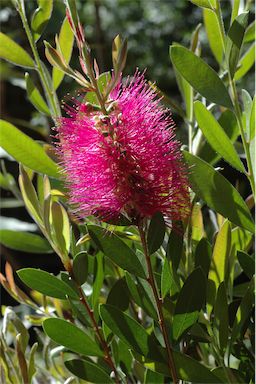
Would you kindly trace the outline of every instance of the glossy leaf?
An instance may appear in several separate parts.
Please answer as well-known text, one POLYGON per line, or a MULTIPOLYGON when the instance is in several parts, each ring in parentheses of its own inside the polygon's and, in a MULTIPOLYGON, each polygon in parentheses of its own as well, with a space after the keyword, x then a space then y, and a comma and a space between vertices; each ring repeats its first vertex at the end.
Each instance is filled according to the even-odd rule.
POLYGON ((217 293, 216 301, 214 307, 214 315, 215 333, 216 331, 219 347, 223 354, 228 342, 229 331, 228 326, 229 328, 228 307, 227 296, 225 283, 223 281, 219 286, 217 293))
POLYGON ((133 318, 122 312, 118 309, 110 305, 104 304, 100 306, 100 315, 105 324, 111 329, 114 334, 118 336, 118 337, 135 351, 144 356, 146 356, 152 353, 157 355, 157 345, 154 344, 154 342, 150 342, 151 339, 145 329, 137 322, 133 318))
POLYGON ((247 206, 242 198, 235 188, 218 172, 212 167, 204 161, 186 151, 183 151, 185 159, 191 168, 189 175, 191 186, 195 193, 207 203, 209 207, 215 210, 223 216, 228 218, 232 222, 243 227, 251 232, 254 232, 254 226, 250 212, 247 206))
POLYGON ((236 18, 233 22, 231 26, 227 36, 226 51, 226 57, 229 73, 233 79, 237 66, 244 35, 248 20, 248 12, 242 13, 238 16, 236 18))
POLYGON ((255 61, 255 43, 253 43, 241 58, 238 64, 238 68, 235 74, 234 79, 237 80, 241 79, 251 68, 253 65, 255 61))
POLYGON ((203 12, 204 23, 210 47, 215 58, 219 64, 222 62, 223 56, 223 49, 221 32, 216 13, 209 9, 204 9, 203 12))
POLYGON ((71 360, 65 361, 65 365, 68 370, 77 377, 87 381, 87 382, 94 383, 102 384, 103 383, 110 384, 108 383, 113 383, 113 381, 107 373, 101 368, 97 364, 84 360, 75 359, 71 360))
POLYGON ((47 115, 50 115, 50 112, 48 107, 38 90, 35 86, 29 74, 27 72, 25 75, 27 94, 30 101, 35 107, 38 111, 47 115))
POLYGON ((73 261, 73 272, 75 279, 79 285, 82 285, 87 280, 88 272, 88 254, 85 252, 79 252, 75 257, 73 261))
POLYGON ((157 251, 159 249, 163 242, 165 234, 165 223, 163 217, 163 215, 159 212, 157 212, 152 218, 149 227, 148 231, 147 240, 148 250, 150 255, 157 251))
POLYGON ((209 143, 215 151, 219 153, 219 155, 234 167, 243 173, 245 171, 242 163, 233 145, 219 123, 217 121, 211 113, 200 101, 196 101, 194 104, 195 117, 201 130, 209 143))
POLYGON ((36 234, 21 231, 5 230, 0 230, 0 243, 11 249, 18 250, 23 252, 34 253, 52 253, 53 251, 50 245, 47 240, 36 234))
POLYGON ((196 322, 200 311, 205 301, 206 279, 204 274, 201 268, 197 268, 191 273, 185 282, 179 294, 175 308, 172 327, 173 333, 173 337, 178 340, 182 334, 191 326, 196 322))
POLYGON ((246 253, 242 251, 238 251, 237 253, 237 257, 240 265, 245 273, 250 279, 252 278, 254 274, 255 264, 254 258, 246 253))
POLYGON ((79 328, 73 324, 69 322, 62 319, 54 318, 47 318, 43 323, 43 328, 45 333, 53 340, 57 343, 61 345, 74 352, 87 356, 97 356, 102 357, 103 353, 93 339, 92 339, 84 332, 79 328))
MULTIPOLYGON (((59 44, 62 55, 68 65, 71 58, 73 48, 74 40, 74 35, 73 33, 70 25, 67 18, 65 18, 61 27, 60 33, 59 36, 59 44)), ((54 89, 57 89, 62 81, 62 80, 64 76, 64 72, 55 67, 53 68, 52 77, 53 81, 54 89)))
MULTIPOLYGON (((218 123, 222 128, 229 139, 231 143, 234 143, 239 135, 239 128, 237 122, 237 120, 233 112, 229 110, 227 110, 223 112, 218 120, 218 123)), ((198 151, 198 156, 202 159, 211 164, 215 164, 221 157, 218 153, 217 154, 206 140, 204 144, 198 151)))
POLYGON ((19 277, 28 287, 41 293, 44 295, 61 299, 66 299, 66 294, 72 298, 77 298, 77 296, 73 290, 64 282, 53 275, 45 271, 39 269, 29 268, 23 268, 25 269, 20 269, 17 273, 19 277))
POLYGON ((53 5, 53 0, 37 0, 38 6, 38 7, 35 11, 32 17, 31 24, 33 35, 34 40, 37 41, 40 37, 46 26, 51 16, 53 5))
POLYGON ((33 68, 34 68, 34 63, 32 59, 26 51, 9 37, 3 33, 1 31, 0 33, 0 58, 4 59, 11 62, 16 65, 24 67, 33 68))
POLYGON ((39 173, 46 174, 53 177, 58 177, 58 168, 57 164, 52 161, 47 155, 42 147, 32 139, 23 133, 12 124, 4 120, 0 120, 0 144, 16 161, 20 162, 24 165, 33 170, 39 173))
POLYGON ((215 71, 205 62, 200 58, 186 48, 184 47, 174 45, 170 47, 170 54, 172 62, 175 67, 179 72, 190 84, 193 88, 210 101, 227 107, 231 109, 233 108, 231 99, 227 90, 224 84, 215 71))
POLYGON ((102 252, 116 264, 122 268, 138 276, 145 278, 145 273, 143 268, 136 254, 119 238, 114 234, 101 227, 91 225, 87 228, 92 239, 102 252))

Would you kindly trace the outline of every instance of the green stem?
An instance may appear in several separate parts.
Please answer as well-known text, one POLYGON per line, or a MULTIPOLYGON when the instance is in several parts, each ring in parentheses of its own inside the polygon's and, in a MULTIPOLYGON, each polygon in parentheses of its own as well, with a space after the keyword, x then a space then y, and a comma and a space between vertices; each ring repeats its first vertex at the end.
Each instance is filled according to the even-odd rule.
POLYGON ((19 13, 26 33, 31 49, 33 53, 36 64, 36 68, 38 72, 40 77, 41 83, 45 91, 48 102, 51 110, 55 117, 57 117, 61 116, 60 109, 57 101, 55 97, 54 96, 54 92, 49 85, 48 81, 41 62, 40 57, 38 53, 36 45, 33 39, 25 13, 24 13, 22 8, 19 4, 17 8, 17 9, 19 13))
POLYGON ((173 353, 170 343, 166 326, 164 319, 162 307, 162 300, 159 296, 157 288, 155 281, 152 267, 150 257, 148 250, 144 228, 141 220, 138 225, 139 232, 143 249, 146 260, 148 272, 148 282, 152 289, 155 300, 157 305, 158 313, 158 319, 159 323, 162 333, 167 352, 168 358, 168 364, 172 379, 175 384, 179 382, 176 370, 173 353))

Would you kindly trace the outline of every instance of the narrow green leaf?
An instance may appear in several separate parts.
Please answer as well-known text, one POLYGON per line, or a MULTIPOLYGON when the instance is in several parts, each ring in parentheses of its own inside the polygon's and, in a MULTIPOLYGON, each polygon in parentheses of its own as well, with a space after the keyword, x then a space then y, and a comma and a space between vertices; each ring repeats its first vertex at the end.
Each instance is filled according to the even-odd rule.
POLYGON ((88 225, 88 231, 92 239, 102 252, 116 264, 122 268, 140 277, 145 278, 146 276, 143 268, 137 256, 133 250, 128 247, 125 243, 114 234, 98 226, 88 225))
POLYGON ((223 158, 225 160, 241 172, 245 171, 242 163, 233 145, 224 131, 221 126, 214 117, 200 101, 195 101, 194 106, 195 116, 197 121, 200 128, 207 140, 214 150, 218 152, 223 158))
POLYGON ((234 78, 236 81, 240 79, 250 70, 253 65, 255 61, 255 43, 253 43, 241 58, 238 64, 238 68, 235 74, 234 78))
POLYGON ((183 333, 196 322, 200 311, 205 301, 206 282, 206 278, 201 268, 197 268, 191 273, 185 282, 179 294, 176 305, 173 320, 172 331, 173 329, 173 336, 177 341, 183 333))
POLYGON ((177 46, 174 45, 170 47, 170 54, 173 64, 179 72, 190 84, 193 88, 210 101, 227 107, 228 108, 232 109, 233 107, 229 94, 224 84, 215 71, 205 62, 185 47, 177 46))
POLYGON ((38 7, 35 11, 32 17, 31 24, 33 35, 34 40, 37 41, 40 37, 46 26, 51 16, 52 12, 53 4, 53 0, 37 0, 38 6, 38 7))
POLYGON ((164 384, 164 376, 160 374, 149 369, 148 368, 145 372, 144 379, 144 383, 142 384, 153 384, 151 383, 158 384, 164 384))
POLYGON ((20 166, 19 184, 24 202, 27 209, 29 213, 38 224, 39 226, 43 225, 42 217, 41 215, 40 206, 36 192, 32 182, 29 177, 28 174, 22 166, 20 166))
POLYGON ((54 318, 49 318, 43 321, 43 328, 46 334, 53 340, 57 343, 65 347, 74 352, 87 356, 97 356, 102 357, 103 353, 93 339, 92 339, 84 332, 79 328, 73 324, 69 322, 62 319, 54 318))
POLYGON ((52 219, 54 231, 55 238, 59 248, 61 251, 64 257, 67 257, 69 252, 70 246, 70 224, 67 212, 61 204, 57 202, 53 202, 51 206, 52 219))
POLYGON ((15 346, 17 358, 18 360, 19 370, 21 374, 23 383, 27 383, 28 381, 28 370, 27 363, 25 357, 25 355, 21 347, 21 339, 22 335, 19 333, 16 337, 16 346, 15 346))
POLYGON ((0 58, 4 59, 13 63, 19 66, 31 68, 34 68, 34 63, 32 59, 26 51, 16 43, 9 37, 3 33, 1 31, 0 33, 0 58))
MULTIPOLYGON (((115 307, 103 303, 100 307, 100 315, 105 324, 111 329, 114 334, 118 336, 118 337, 135 351, 144 356, 153 354, 157 356, 158 354, 158 346, 150 337, 144 328, 137 322, 131 317, 121 311, 115 307)), ((158 356, 158 358, 161 362, 161 356, 158 356)))
POLYGON ((32 289, 37 291, 45 295, 56 298, 65 300, 67 295, 73 298, 77 298, 77 296, 73 289, 72 289, 64 282, 53 275, 45 271, 39 269, 29 268, 23 268, 25 269, 20 269, 17 273, 22 282, 32 289))
POLYGON ((201 267, 201 268, 205 274, 206 278, 208 276, 209 268, 210 268, 211 256, 211 248, 210 244, 207 240, 206 238, 202 238, 198 243, 195 250, 195 268, 201 267))
POLYGON ((255 180, 256 176, 256 161, 255 163, 256 155, 255 151, 256 143, 256 136, 253 137, 255 138, 251 139, 249 147, 250 156, 252 163, 252 170, 254 177, 255 180))
POLYGON ((175 229, 171 231, 168 241, 167 247, 166 256, 172 264, 173 269, 176 271, 178 268, 183 252, 183 227, 179 225, 179 228, 177 232, 175 229))
POLYGON ((0 230, 0 242, 7 247, 11 249, 18 250, 23 252, 34 253, 52 253, 53 251, 50 245, 47 240, 36 234, 21 231, 7 230, 0 230))
POLYGON ((231 22, 231 25, 237 16, 238 16, 240 4, 240 0, 234 0, 232 6, 231 22))
MULTIPOLYGON (((256 97, 254 96, 252 103, 251 113, 250 120, 250 134, 249 138, 250 142, 254 140, 255 138, 255 128, 256 124, 255 124, 256 106, 256 97)), ((255 159, 255 155, 254 158, 252 155, 252 160, 255 159)))
POLYGON ((106 304, 107 303, 108 304, 116 307, 123 311, 127 310, 127 309, 129 305, 129 293, 125 278, 120 278, 122 279, 117 280, 111 289, 108 295, 106 304))
POLYGON ((221 32, 216 13, 209 9, 204 9, 203 12, 204 23, 210 47, 215 58, 219 64, 221 64, 223 57, 223 49, 221 32))
POLYGON ((193 206, 191 217, 191 224, 192 230, 191 237, 194 242, 197 242, 201 240, 201 239, 204 235, 204 228, 203 217, 201 209, 201 204, 199 203, 195 203, 193 206))
POLYGON ((33 344, 31 348, 29 357, 28 372, 28 382, 30 383, 32 380, 32 378, 36 372, 35 358, 35 354, 37 350, 38 344, 37 342, 33 344))
POLYGON ((231 248, 231 232, 230 223, 226 220, 225 220, 217 235, 216 240, 214 246, 210 269, 208 278, 209 280, 209 284, 207 296, 208 309, 209 314, 213 307, 216 293, 220 284, 224 281, 228 270, 228 260, 231 248))
POLYGON ((87 279, 88 273, 88 256, 87 252, 82 251, 76 255, 73 261, 73 270, 74 276, 78 284, 80 285, 84 284, 87 279))
POLYGON ((244 43, 248 43, 255 40, 255 21, 254 21, 247 27, 244 37, 244 43))
POLYGON ((217 335, 217 336, 219 347, 223 355, 227 345, 228 341, 229 331, 228 326, 229 328, 228 307, 227 296, 225 283, 223 281, 219 286, 217 293, 216 301, 214 307, 214 329, 217 335))
POLYGON ((191 169, 189 176, 191 186, 195 193, 207 203, 209 207, 215 210, 223 216, 228 218, 232 222, 243 227, 251 232, 254 232, 254 226, 250 212, 244 201, 238 192, 223 176, 207 163, 199 158, 183 150, 184 157, 191 169))
POLYGON ((243 127, 246 138, 246 141, 249 142, 250 140, 250 122, 252 106, 252 99, 249 93, 244 89, 242 89, 242 93, 243 109, 243 117, 242 115, 243 121, 243 127))
POLYGON ((235 74, 239 58, 241 46, 242 46, 244 35, 248 20, 248 12, 242 13, 238 16, 236 18, 233 22, 231 26, 227 35, 226 52, 226 59, 229 71, 232 78, 235 74))
POLYGON ((47 115, 50 115, 50 112, 48 107, 38 90, 35 86, 29 74, 27 72, 25 75, 26 85, 28 97, 30 101, 35 107, 38 111, 47 115))
POLYGON ((159 212, 157 212, 152 218, 149 227, 148 231, 147 240, 148 250, 150 255, 157 251, 159 249, 163 242, 165 234, 165 223, 163 217, 163 215, 159 212))
MULTIPOLYGON (((64 58, 67 64, 69 64, 71 57, 73 48, 74 40, 74 35, 73 33, 70 25, 67 18, 65 18, 62 24, 59 36, 59 43, 62 55, 64 58)), ((54 89, 57 89, 61 83, 64 76, 64 72, 55 67, 53 67, 52 77, 53 81, 54 89)))
MULTIPOLYGON (((218 123, 222 128, 225 132, 231 142, 234 143, 239 135, 239 128, 237 122, 237 120, 233 112, 229 110, 227 110, 223 112, 218 120, 218 123)), ((205 141, 204 145, 199 149, 198 154, 199 157, 209 163, 213 165, 222 157, 217 153, 213 149, 207 141, 205 141)))
POLYGON ((102 253, 98 253, 96 257, 96 259, 94 263, 94 274, 93 272, 94 278, 93 285, 92 304, 93 309, 97 314, 100 294, 102 287, 104 279, 104 262, 102 253))
POLYGON ((68 370, 77 377, 87 381, 87 382, 94 383, 102 384, 102 383, 106 384, 113 383, 113 381, 105 371, 96 364, 85 360, 72 359, 74 360, 71 360, 65 361, 65 365, 68 370))
POLYGON ((165 258, 164 261, 161 277, 161 294, 162 298, 164 298, 170 290, 172 285, 172 276, 169 262, 167 258, 165 258))
POLYGON ((0 119, 0 144, 16 161, 20 162, 24 165, 33 170, 39 173, 46 174, 53 177, 58 177, 58 168, 57 164, 52 161, 47 155, 42 147, 32 139, 23 133, 9 122, 0 119))
POLYGON ((198 6, 203 8, 207 8, 212 9, 216 4, 216 0, 188 0, 192 3, 198 6))
POLYGON ((253 277, 255 268, 255 262, 253 257, 242 251, 238 251, 237 253, 237 257, 240 265, 243 270, 247 276, 251 279, 253 277))

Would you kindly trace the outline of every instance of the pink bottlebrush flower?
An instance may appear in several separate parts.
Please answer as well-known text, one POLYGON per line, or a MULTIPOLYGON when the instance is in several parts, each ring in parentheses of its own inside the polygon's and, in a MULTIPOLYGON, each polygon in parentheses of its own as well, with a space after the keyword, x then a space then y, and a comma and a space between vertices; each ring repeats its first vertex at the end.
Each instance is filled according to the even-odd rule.
POLYGON ((96 215, 102 219, 117 218, 122 213, 132 219, 150 217, 159 210, 164 216, 172 220, 179 220, 185 218, 189 212, 189 202, 188 181, 180 150, 180 145, 174 135, 174 123, 168 110, 161 106, 159 97, 146 81, 143 74, 137 72, 134 77, 128 80, 124 85, 120 83, 110 94, 109 114, 105 116, 102 112, 92 110, 84 104, 79 105, 79 111, 71 113, 71 117, 60 119, 58 128, 59 138, 59 152, 70 194, 70 201, 74 207, 74 211, 81 217, 96 215))

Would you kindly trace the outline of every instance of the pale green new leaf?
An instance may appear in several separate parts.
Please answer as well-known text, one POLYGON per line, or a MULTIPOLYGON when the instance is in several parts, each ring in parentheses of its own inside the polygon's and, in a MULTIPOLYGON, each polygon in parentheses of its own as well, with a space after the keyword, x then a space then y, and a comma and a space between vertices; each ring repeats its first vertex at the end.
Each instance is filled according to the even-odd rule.
POLYGON ((254 42, 241 58, 238 64, 238 68, 235 74, 234 79, 237 80, 241 79, 251 68, 253 65, 255 61, 255 44, 254 42))
POLYGON ((8 36, 1 32, 0 33, 0 58, 4 59, 13 63, 19 66, 31 68, 34 68, 34 63, 32 59, 28 53, 8 36))
POLYGON ((223 49, 222 38, 220 28, 216 14, 212 10, 208 9, 204 9, 203 12, 204 23, 210 47, 215 58, 219 64, 222 62, 223 54, 223 49))

